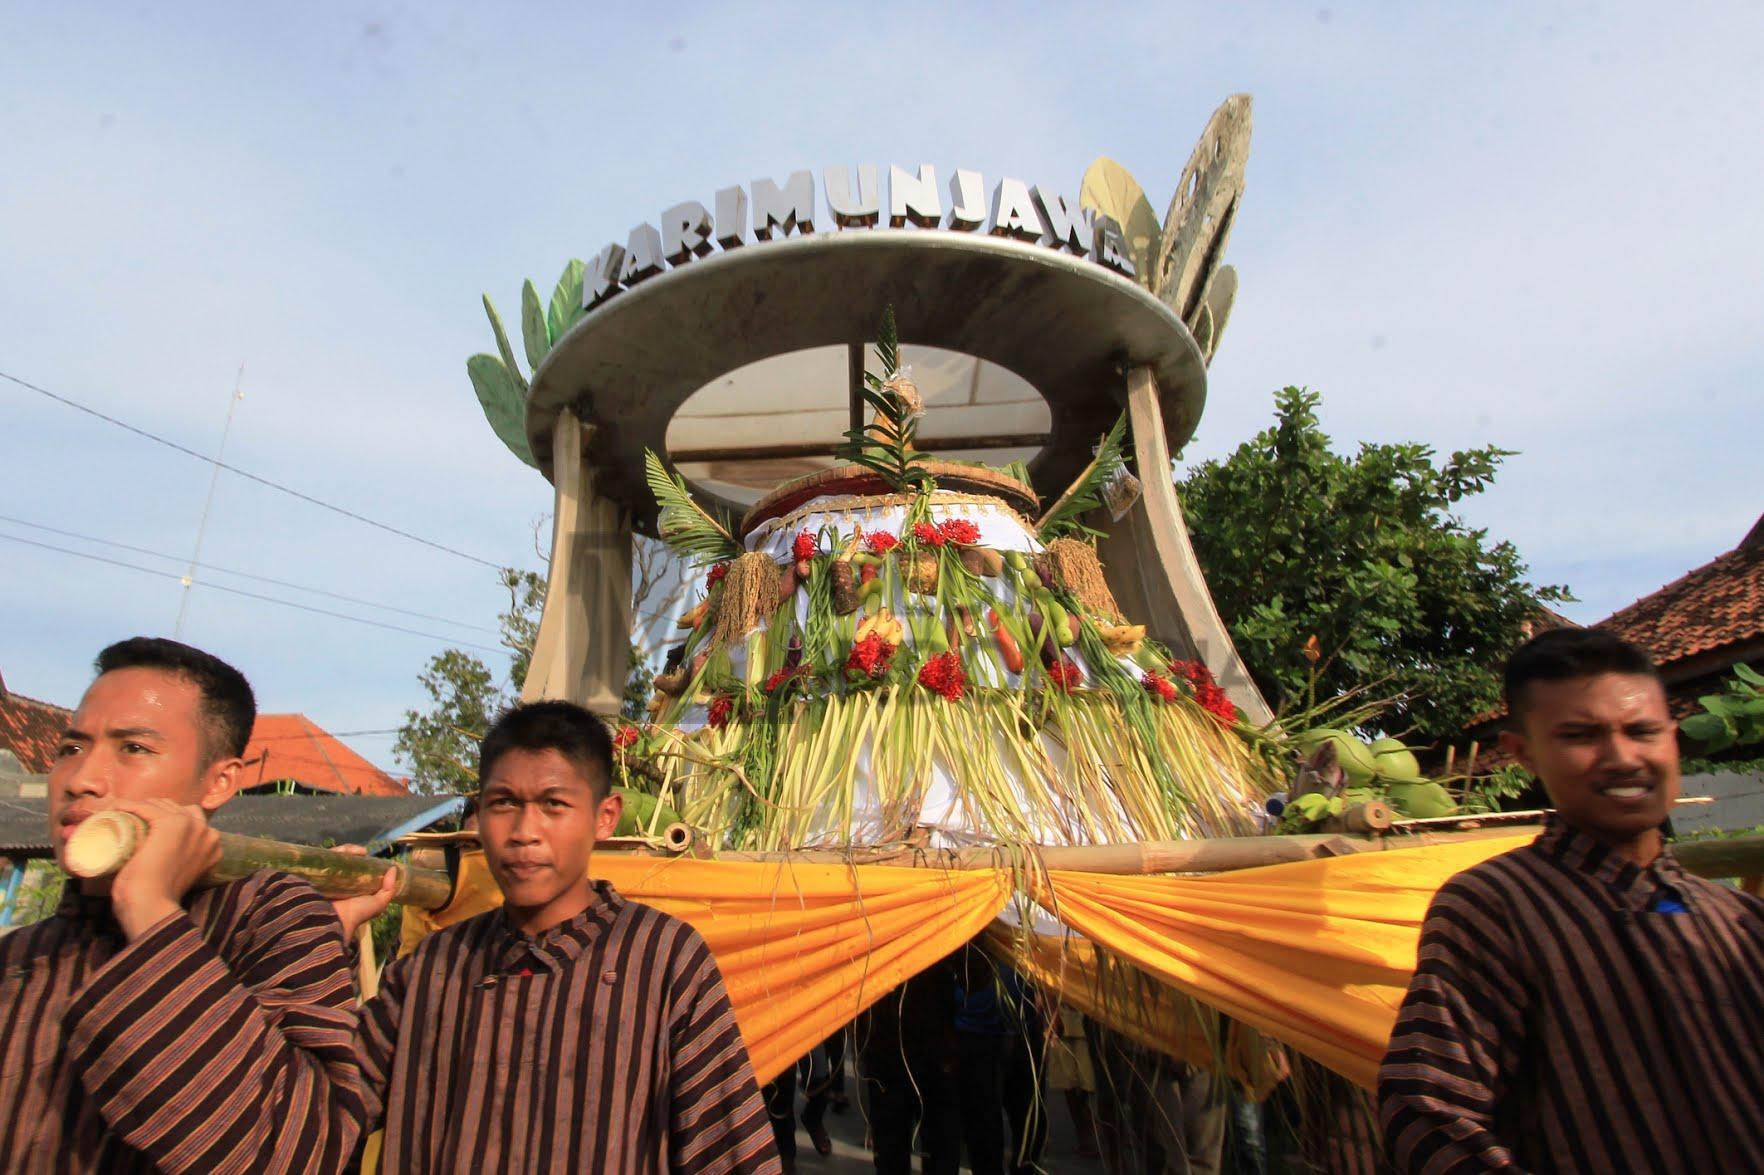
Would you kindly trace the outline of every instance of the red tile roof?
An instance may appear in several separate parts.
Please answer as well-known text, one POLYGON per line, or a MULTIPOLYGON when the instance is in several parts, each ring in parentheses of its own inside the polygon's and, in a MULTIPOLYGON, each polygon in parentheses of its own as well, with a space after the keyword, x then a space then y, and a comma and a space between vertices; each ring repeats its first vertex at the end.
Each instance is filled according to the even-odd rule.
POLYGON ((55 747, 71 715, 72 711, 7 691, 3 678, 0 678, 0 746, 12 750, 26 771, 33 774, 47 773, 52 765, 55 747))
POLYGON ((245 753, 246 767, 242 786, 249 787, 290 778, 315 789, 347 794, 398 796, 408 794, 402 782, 383 772, 301 714, 259 714, 245 753))
POLYGON ((1608 617, 1597 625, 1649 649, 1663 670, 1691 658, 1764 639, 1764 518, 1739 546, 1608 617))

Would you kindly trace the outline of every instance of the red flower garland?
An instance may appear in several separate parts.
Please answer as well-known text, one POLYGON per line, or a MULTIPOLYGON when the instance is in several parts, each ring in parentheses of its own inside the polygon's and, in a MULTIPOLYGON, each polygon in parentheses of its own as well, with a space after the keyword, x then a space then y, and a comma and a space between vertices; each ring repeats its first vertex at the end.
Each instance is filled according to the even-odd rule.
POLYGON ((1085 680, 1082 672, 1076 664, 1066 657, 1062 656, 1047 669, 1050 682, 1057 688, 1070 693, 1085 680))
POLYGON ((1180 694, 1174 684, 1157 672, 1147 670, 1142 677, 1142 685, 1147 691, 1156 695, 1159 700, 1166 703, 1174 703, 1180 694))
POLYGON ((937 528, 945 541, 960 545, 974 545, 979 543, 981 536, 978 526, 970 520, 957 518, 946 521, 937 528))
POLYGON ((920 544, 935 547, 940 547, 945 544, 946 538, 941 529, 927 522, 914 523, 913 530, 914 537, 920 544))
POLYGON ((1211 671, 1200 661, 1172 662, 1171 668, 1172 674, 1184 680, 1191 688, 1194 699, 1202 708, 1227 725, 1235 724, 1239 718, 1238 710, 1223 689, 1219 687, 1211 671))
POLYGON ((920 668, 917 678, 919 684, 939 694, 949 701, 957 701, 962 698, 966 680, 959 654, 949 651, 932 657, 920 668))
POLYGON ((770 694, 775 692, 791 680, 798 677, 805 676, 805 671, 801 664, 784 666, 768 677, 764 684, 763 689, 765 693, 770 694))
POLYGON ((891 665, 897 646, 886 642, 877 634, 873 632, 853 644, 845 666, 846 670, 857 679, 879 679, 886 675, 891 665))
POLYGON ((865 536, 864 541, 870 552, 876 554, 886 554, 898 546, 900 541, 894 535, 884 532, 875 532, 865 536))
POLYGON ((634 726, 627 724, 621 724, 617 729, 613 738, 614 748, 624 750, 634 745, 638 741, 639 733, 634 726))
POLYGON ((734 699, 727 695, 722 695, 713 699, 709 707, 708 722, 710 727, 720 729, 726 725, 734 708, 734 699))
POLYGON ((801 561, 812 559, 816 555, 818 545, 816 537, 806 530, 801 530, 795 537, 793 541, 792 552, 794 560, 801 561))
POLYGON ((724 561, 715 564, 711 567, 707 575, 706 586, 707 590, 713 587, 725 577, 729 570, 729 561, 724 561))

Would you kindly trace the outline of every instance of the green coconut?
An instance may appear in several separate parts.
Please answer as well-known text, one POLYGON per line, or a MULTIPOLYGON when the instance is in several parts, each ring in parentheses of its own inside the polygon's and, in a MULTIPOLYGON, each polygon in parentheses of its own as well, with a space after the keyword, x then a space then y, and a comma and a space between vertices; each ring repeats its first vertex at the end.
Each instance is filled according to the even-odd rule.
POLYGON ((1297 744, 1307 756, 1325 741, 1334 743, 1338 761, 1350 785, 1360 786, 1369 782, 1377 772, 1377 762, 1371 750, 1361 741, 1345 731, 1329 728, 1316 728, 1297 737, 1297 744))
POLYGON ((659 835, 668 825, 679 821, 680 817, 671 806, 661 804, 658 815, 658 798, 652 794, 621 786, 615 786, 613 791, 623 797, 624 803, 622 814, 613 834, 616 838, 644 835, 659 835))
POLYGON ((1375 761, 1377 775, 1382 779, 1393 782, 1419 782, 1424 778, 1417 759, 1413 752, 1396 738, 1382 738, 1369 745, 1375 761))
POLYGON ((1387 790, 1387 800, 1402 815, 1409 818, 1422 819, 1449 816, 1457 813, 1457 805, 1448 791, 1436 782, 1423 781, 1411 783, 1394 783, 1387 790))

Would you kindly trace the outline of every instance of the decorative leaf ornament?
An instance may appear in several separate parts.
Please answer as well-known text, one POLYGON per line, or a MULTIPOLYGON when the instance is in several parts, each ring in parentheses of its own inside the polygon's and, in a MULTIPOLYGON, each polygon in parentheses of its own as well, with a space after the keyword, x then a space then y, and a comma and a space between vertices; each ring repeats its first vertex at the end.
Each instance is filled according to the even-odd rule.
POLYGON ((1242 93, 1226 99, 1213 114, 1184 169, 1165 219, 1149 288, 1193 328, 1206 301, 1207 288, 1221 262, 1242 193, 1251 132, 1251 99, 1242 93))
POLYGON ((891 306, 886 308, 879 326, 876 351, 882 375, 865 371, 863 397, 875 414, 869 425, 845 432, 846 443, 839 447, 838 458, 873 471, 898 492, 916 492, 934 484, 934 478, 924 466, 926 455, 916 450, 913 443, 924 412, 923 402, 909 372, 901 370, 898 334, 891 306))
POLYGON ((530 466, 537 466, 526 440, 524 382, 497 357, 480 353, 467 359, 467 372, 486 417, 496 435, 514 455, 530 466))
POLYGON ((528 385, 518 366, 498 313, 489 296, 484 294, 483 303, 494 334, 500 357, 486 354, 473 355, 467 362, 467 372, 487 420, 498 437, 512 453, 529 466, 538 467, 525 436, 525 402, 528 385))
POLYGON ((1134 266, 1136 280, 1151 289, 1154 278, 1153 268, 1160 236, 1159 221, 1140 184, 1123 165, 1107 157, 1098 157, 1086 171, 1082 181, 1080 196, 1081 206, 1098 214, 1111 217, 1121 226, 1128 255, 1134 266))
POLYGON ((657 527, 658 537, 679 554, 692 557, 701 563, 712 563, 737 557, 743 553, 743 548, 724 523, 698 505, 691 496, 683 480, 677 474, 671 475, 653 450, 645 450, 646 481, 660 509, 657 527))
POLYGON ((524 347, 529 365, 536 371, 548 352, 550 345, 550 339, 544 311, 536 288, 530 279, 524 282, 522 290, 522 311, 521 322, 524 347))

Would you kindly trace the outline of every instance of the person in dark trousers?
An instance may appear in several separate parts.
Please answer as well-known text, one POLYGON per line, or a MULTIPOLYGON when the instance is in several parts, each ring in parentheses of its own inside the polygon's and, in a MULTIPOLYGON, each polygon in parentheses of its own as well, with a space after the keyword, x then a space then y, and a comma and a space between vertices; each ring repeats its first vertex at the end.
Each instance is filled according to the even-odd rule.
POLYGON ((1646 651, 1598 629, 1561 629, 1540 634, 1517 650, 1506 665, 1504 687, 1511 728, 1502 741, 1547 789, 1555 810, 1537 841, 1461 872, 1439 889, 1423 925, 1416 968, 1377 1081, 1381 1119, 1390 1159, 1402 1171, 1561 1170, 1612 1172, 1734 1172, 1764 1170, 1764 900, 1685 873, 1660 834, 1681 785, 1676 730, 1659 675, 1646 651))
POLYGON ((962 1140, 955 1026, 953 959, 944 959, 885 996, 859 1018, 856 1028, 860 1084, 869 1120, 877 1175, 909 1175, 916 1127, 923 1156, 921 1169, 925 1175, 956 1175, 960 1165, 962 1140))
POLYGON ((1026 1172, 1033 1169, 1045 1142, 1045 1117, 1040 1074, 1046 1025, 1035 1007, 1032 992, 1014 970, 992 959, 975 941, 960 952, 955 986, 955 1023, 959 1044, 963 1134, 973 1175, 1003 1175, 1003 1171, 1026 1172))
POLYGON ((818 1154, 825 1156, 831 1153, 832 1141, 823 1122, 831 1101, 835 1073, 844 1067, 844 1033, 840 1030, 761 1089, 786 1175, 794 1170, 798 1149, 796 1136, 797 1118, 795 1102, 799 1088, 805 1093, 801 1122, 818 1154))

